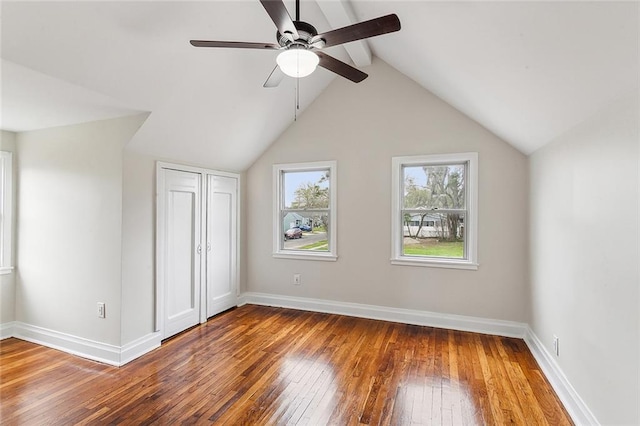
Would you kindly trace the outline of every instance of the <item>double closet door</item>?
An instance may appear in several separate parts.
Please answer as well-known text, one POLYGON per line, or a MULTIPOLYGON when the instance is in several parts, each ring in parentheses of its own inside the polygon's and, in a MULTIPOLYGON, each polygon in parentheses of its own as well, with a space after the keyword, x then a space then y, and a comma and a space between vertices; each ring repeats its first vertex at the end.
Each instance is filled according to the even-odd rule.
POLYGON ((234 174, 192 168, 162 163, 157 164, 157 223, 156 264, 157 268, 156 291, 156 328, 164 339, 205 321, 212 316, 237 305, 238 277, 238 198, 239 176, 234 174))

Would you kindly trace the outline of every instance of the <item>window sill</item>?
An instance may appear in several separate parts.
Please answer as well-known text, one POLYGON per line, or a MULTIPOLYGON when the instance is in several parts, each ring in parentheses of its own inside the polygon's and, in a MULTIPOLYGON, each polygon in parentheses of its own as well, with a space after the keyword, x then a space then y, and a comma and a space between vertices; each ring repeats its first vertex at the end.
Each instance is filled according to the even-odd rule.
POLYGON ((295 252, 289 253, 281 252, 272 253, 274 258, 289 259, 305 260, 326 261, 337 261, 337 256, 329 253, 325 254, 315 253, 307 253, 295 252))
POLYGON ((446 260, 422 259, 401 258, 391 259, 391 265, 408 266, 430 267, 437 268, 457 269, 466 270, 478 270, 479 264, 467 261, 446 260))
POLYGON ((15 267, 0 267, 0 275, 7 275, 13 272, 14 268, 15 267))

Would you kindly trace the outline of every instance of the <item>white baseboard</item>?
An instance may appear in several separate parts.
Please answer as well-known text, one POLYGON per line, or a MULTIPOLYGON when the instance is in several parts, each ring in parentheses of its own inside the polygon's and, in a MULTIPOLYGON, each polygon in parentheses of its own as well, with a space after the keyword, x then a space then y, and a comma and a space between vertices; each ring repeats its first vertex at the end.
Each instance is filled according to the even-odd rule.
POLYGON ((151 333, 121 347, 91 340, 52 330, 15 321, 12 326, 12 331, 9 337, 13 337, 82 357, 110 365, 121 366, 143 355, 160 346, 161 341, 160 333, 151 333))
POLYGON ((558 365, 529 327, 524 323, 431 312, 326 300, 276 295, 262 293, 246 292, 239 297, 238 305, 251 304, 280 307, 374 319, 479 333, 519 338, 524 340, 574 422, 579 425, 599 425, 599 423, 570 383, 558 365))
POLYGON ((568 380, 554 358, 544 346, 540 340, 528 326, 524 339, 531 352, 538 363, 544 374, 549 381, 573 420, 578 425, 598 425, 600 424, 596 418, 568 380))
POLYGON ((40 327, 27 324, 20 322, 16 322, 14 333, 14 337, 34 343, 52 348, 85 358, 111 365, 118 366, 120 362, 120 348, 117 346, 103 343, 40 327))
MULTIPOLYGON (((581 425, 598 425, 600 424, 568 380, 555 360, 528 325, 524 323, 465 316, 372 305, 249 292, 244 292, 238 299, 238 306, 249 304, 272 306, 318 312, 330 313, 358 317, 487 334, 524 339, 531 352, 575 423, 581 425)), ((121 366, 159 347, 161 343, 161 337, 159 332, 151 333, 121 347, 102 343, 39 327, 17 322, 0 324, 0 339, 14 337, 114 366, 121 366)))
POLYGON ((157 348, 161 346, 161 334, 158 332, 153 332, 122 346, 120 357, 120 366, 132 361, 157 348))
POLYGON ((12 322, 4 323, 0 324, 0 340, 6 339, 7 338, 14 337, 15 323, 15 321, 10 321, 12 322))
POLYGON ((238 306, 252 304, 290 308, 318 312, 331 313, 356 317, 389 321, 417 325, 496 335, 508 337, 524 338, 527 328, 527 324, 523 323, 466 316, 372 305, 307 298, 284 296, 261 293, 245 292, 239 297, 238 306))

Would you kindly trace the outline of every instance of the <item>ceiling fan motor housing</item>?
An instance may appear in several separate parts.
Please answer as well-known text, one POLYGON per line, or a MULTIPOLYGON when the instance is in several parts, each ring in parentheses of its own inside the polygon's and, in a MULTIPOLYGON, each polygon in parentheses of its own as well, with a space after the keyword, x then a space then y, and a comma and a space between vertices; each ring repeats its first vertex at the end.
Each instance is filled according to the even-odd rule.
POLYGON ((298 44, 303 46, 308 47, 312 38, 318 34, 314 26, 306 22, 302 21, 293 21, 294 24, 298 32, 299 38, 293 41, 288 37, 280 33, 280 31, 277 31, 276 37, 280 46, 287 47, 292 44, 298 44))
MULTIPOLYGON (((277 28, 276 37, 277 43, 266 43, 206 40, 190 40, 190 44, 195 47, 222 48, 235 48, 269 50, 281 50, 277 57, 285 64, 285 58, 295 58, 296 71, 286 75, 302 78, 301 65, 305 60, 311 73, 318 65, 358 84, 366 78, 367 74, 348 64, 322 52, 322 49, 393 32, 400 30, 401 26, 397 15, 391 14, 332 30, 319 34, 314 26, 306 22, 299 20, 299 0, 296 0, 296 21, 292 20, 285 5, 283 0, 258 0, 277 28)), ((271 74, 264 87, 276 87, 285 72, 276 58, 278 65, 271 74)))

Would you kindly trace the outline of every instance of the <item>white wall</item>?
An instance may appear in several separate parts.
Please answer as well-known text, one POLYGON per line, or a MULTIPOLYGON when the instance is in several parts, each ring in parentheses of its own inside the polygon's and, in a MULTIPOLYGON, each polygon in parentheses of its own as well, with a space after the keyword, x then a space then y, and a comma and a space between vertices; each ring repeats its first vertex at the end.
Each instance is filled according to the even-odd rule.
POLYGON ((124 149, 122 224, 122 345, 130 343, 155 331, 155 247, 156 225, 156 162, 161 161, 216 170, 216 165, 188 164, 173 161, 169 159, 151 156, 124 149))
MULTIPOLYGON (((15 320, 15 271, 4 275, 0 275, 0 325, 9 323, 15 320)), ((5 131, 0 131, 0 151, 7 151, 13 153, 13 162, 12 166, 13 180, 13 202, 12 206, 13 210, 12 216, 13 260, 14 266, 16 262, 16 229, 15 224, 17 200, 15 196, 16 192, 17 178, 16 180, 17 169, 16 133, 5 131)))
POLYGON ((125 149, 124 156, 123 187, 122 240, 122 343, 127 344, 154 331, 155 323, 155 181, 155 159, 125 149))
POLYGON ((618 102, 530 156, 531 209, 531 327, 552 354, 554 333, 560 338, 560 354, 557 361, 571 383, 602 424, 639 424, 639 362, 639 272, 638 202, 639 194, 639 106, 637 97, 618 102))
POLYGON ((358 85, 338 77, 326 90, 252 166, 247 173, 247 205, 244 238, 247 253, 244 262, 244 290, 281 295, 299 296, 526 322, 528 317, 527 286, 528 229, 527 214, 528 205, 527 160, 525 156, 382 61, 377 59, 367 71, 371 77, 358 85), (390 265, 391 156, 461 152, 479 152, 479 271, 471 271, 390 265), (338 169, 338 262, 328 262, 274 259, 272 255, 272 164, 337 159, 338 169), (293 273, 302 273, 302 285, 293 287, 292 280, 293 273))
POLYGON ((16 317, 20 322, 112 345, 121 345, 121 252, 123 160, 123 148, 147 117, 143 115, 22 133, 17 136, 19 175, 18 247, 16 317), (105 302, 107 316, 104 320, 97 317, 96 302, 105 302))

